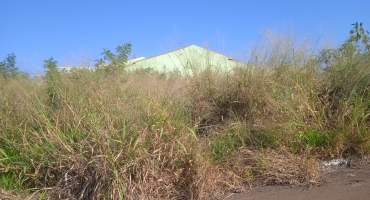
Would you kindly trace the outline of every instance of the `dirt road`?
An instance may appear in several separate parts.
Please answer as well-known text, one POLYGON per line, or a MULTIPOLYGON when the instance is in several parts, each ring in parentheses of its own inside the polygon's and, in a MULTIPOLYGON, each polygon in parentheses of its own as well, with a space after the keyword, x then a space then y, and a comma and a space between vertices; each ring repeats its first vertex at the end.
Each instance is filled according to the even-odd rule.
POLYGON ((302 187, 294 186, 296 187, 284 186, 265 186, 254 189, 245 193, 231 194, 225 196, 224 200, 370 200, 370 164, 365 165, 340 169, 332 171, 325 172, 322 183, 317 186, 309 187, 302 187))

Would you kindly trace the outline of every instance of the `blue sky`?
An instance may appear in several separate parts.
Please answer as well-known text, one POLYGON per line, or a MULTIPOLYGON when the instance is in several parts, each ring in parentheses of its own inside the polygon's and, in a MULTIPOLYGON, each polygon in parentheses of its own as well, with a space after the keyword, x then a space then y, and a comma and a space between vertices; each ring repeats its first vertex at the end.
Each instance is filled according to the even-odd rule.
POLYGON ((34 74, 43 73, 43 60, 53 57, 61 65, 79 65, 85 63, 91 63, 99 58, 103 48, 114 50, 116 46, 129 42, 133 45, 131 57, 143 56, 148 57, 169 51, 173 49, 192 44, 207 47, 218 52, 233 56, 242 54, 253 42, 257 41, 261 33, 267 29, 282 31, 289 29, 294 30, 298 36, 309 35, 318 38, 329 39, 338 45, 347 38, 352 22, 363 22, 365 29, 370 30, 370 1, 366 0, 266 0, 176 0, 42 0, 0 0, 0 60, 4 59, 7 54, 14 53, 17 57, 18 66, 24 71, 34 74))

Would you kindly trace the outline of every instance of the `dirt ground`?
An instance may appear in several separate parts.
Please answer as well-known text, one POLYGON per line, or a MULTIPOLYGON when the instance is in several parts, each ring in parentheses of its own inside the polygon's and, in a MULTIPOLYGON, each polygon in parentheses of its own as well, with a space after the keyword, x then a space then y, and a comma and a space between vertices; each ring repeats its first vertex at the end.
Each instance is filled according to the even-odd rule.
POLYGON ((370 164, 358 164, 358 165, 349 167, 334 169, 324 172, 322 182, 316 186, 307 187, 307 186, 302 187, 296 186, 263 186, 258 188, 254 188, 251 190, 244 193, 236 193, 227 195, 222 199, 227 200, 352 200, 370 200, 370 164))

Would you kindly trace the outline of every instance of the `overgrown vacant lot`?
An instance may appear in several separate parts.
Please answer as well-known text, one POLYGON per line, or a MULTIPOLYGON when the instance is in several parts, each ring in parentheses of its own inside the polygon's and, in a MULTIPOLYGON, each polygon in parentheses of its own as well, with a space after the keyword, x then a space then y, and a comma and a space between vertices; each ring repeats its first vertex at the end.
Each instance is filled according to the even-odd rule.
POLYGON ((261 56, 255 52, 246 65, 229 72, 220 72, 211 68, 193 76, 180 76, 176 74, 159 74, 151 71, 123 72, 112 70, 90 71, 80 68, 66 74, 51 70, 40 81, 33 78, 0 78, 0 188, 26 195, 33 193, 46 199, 197 199, 211 197, 216 198, 220 193, 240 190, 262 184, 313 184, 320 179, 317 162, 321 159, 354 155, 367 155, 370 151, 370 59, 368 51, 352 51, 349 44, 356 48, 357 41, 348 41, 338 49, 328 50, 318 56, 303 47, 298 47, 282 41, 261 56))

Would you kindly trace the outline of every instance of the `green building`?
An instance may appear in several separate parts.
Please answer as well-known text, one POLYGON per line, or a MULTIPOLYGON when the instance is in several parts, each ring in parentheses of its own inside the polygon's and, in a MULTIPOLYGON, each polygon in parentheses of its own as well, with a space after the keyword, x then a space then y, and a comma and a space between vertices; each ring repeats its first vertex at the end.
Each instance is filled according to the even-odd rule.
POLYGON ((243 65, 242 63, 234 61, 233 59, 227 56, 204 48, 194 45, 190 45, 185 47, 172 51, 155 56, 147 58, 142 57, 130 60, 127 63, 127 70, 132 71, 143 69, 150 69, 157 72, 161 73, 178 72, 182 75, 194 75, 195 73, 199 73, 205 69, 210 68, 213 70, 226 72, 230 71, 235 67, 243 65))

